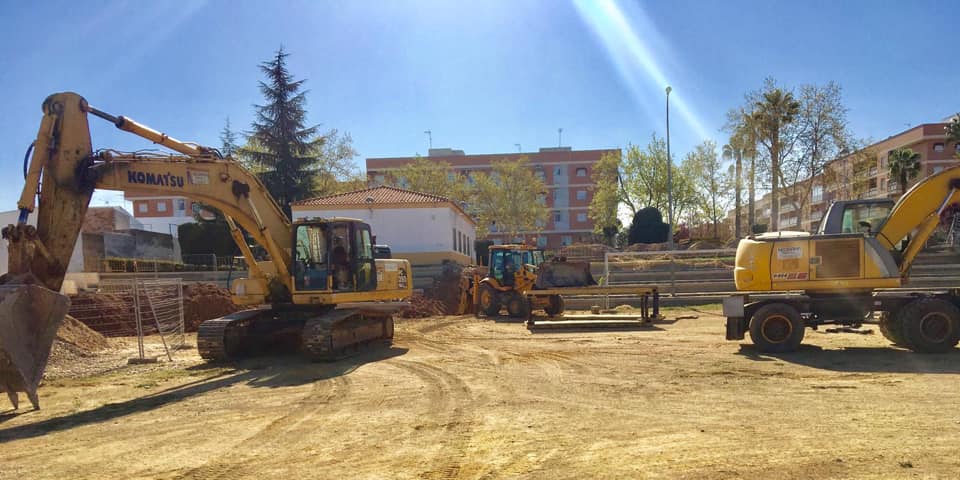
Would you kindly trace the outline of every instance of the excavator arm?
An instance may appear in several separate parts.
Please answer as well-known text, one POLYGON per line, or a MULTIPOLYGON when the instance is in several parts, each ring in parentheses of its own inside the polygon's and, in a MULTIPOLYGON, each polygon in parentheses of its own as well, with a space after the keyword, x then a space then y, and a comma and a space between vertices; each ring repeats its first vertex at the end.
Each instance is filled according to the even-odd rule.
POLYGON ((59 291, 94 188, 136 193, 178 195, 202 202, 218 209, 226 216, 233 236, 251 268, 251 277, 282 286, 271 290, 287 297, 274 300, 287 301, 291 290, 291 224, 259 179, 233 160, 222 158, 215 150, 179 141, 122 116, 116 117, 91 107, 82 97, 73 93, 60 93, 48 97, 44 104, 44 115, 27 172, 26 182, 18 206, 20 213, 17 224, 4 228, 4 237, 10 241, 10 274, 16 276, 31 275, 50 290, 59 291), (92 151, 88 121, 88 114, 103 118, 119 128, 178 152, 170 155, 155 153, 125 153, 108 150, 92 151), (272 267, 268 272, 255 260, 238 226, 247 231, 271 255, 272 267), (37 196, 40 204, 36 228, 27 225, 27 217, 34 209, 37 196))
POLYGON ((940 221, 940 216, 947 207, 960 202, 960 167, 951 167, 928 177, 919 182, 907 191, 894 206, 887 218, 877 231, 876 237, 883 248, 893 251, 896 244, 908 235, 913 234, 899 261, 900 276, 906 277, 914 259, 929 239, 940 221))

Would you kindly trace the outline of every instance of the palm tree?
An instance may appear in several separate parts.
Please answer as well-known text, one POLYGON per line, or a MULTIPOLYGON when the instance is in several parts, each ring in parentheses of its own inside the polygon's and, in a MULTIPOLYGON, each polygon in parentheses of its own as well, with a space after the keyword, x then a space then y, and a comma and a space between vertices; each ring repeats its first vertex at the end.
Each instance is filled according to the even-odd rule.
MULTIPOLYGON (((752 147, 748 145, 749 141, 749 135, 748 128, 744 123, 735 128, 729 139, 729 143, 722 147, 722 152, 723 158, 727 160, 735 159, 735 181, 734 185, 735 189, 735 237, 738 239, 742 237, 741 216, 742 200, 741 196, 742 190, 742 181, 743 177, 742 164, 743 157, 749 152, 752 151, 752 147)), ((753 205, 752 201, 753 185, 751 185, 751 209, 753 205)), ((753 221, 752 210, 749 216, 750 221, 753 221)))
POLYGON ((763 92, 760 99, 755 102, 754 107, 756 111, 754 116, 757 123, 757 131, 761 141, 763 141, 770 154, 772 183, 771 182, 771 208, 770 231, 778 231, 779 203, 778 190, 780 179, 781 131, 788 125, 793 122, 799 113, 800 104, 793 96, 791 92, 785 92, 779 88, 770 86, 767 91, 763 92))
POLYGON ((900 189, 901 194, 905 193, 909 180, 918 176, 921 170, 920 161, 920 154, 908 148, 900 148, 890 153, 888 159, 888 164, 890 177, 897 179, 900 189))
POLYGON ((950 123, 945 128, 948 142, 954 142, 955 156, 960 160, 960 149, 957 149, 957 145, 960 144, 960 113, 952 118, 950 123))

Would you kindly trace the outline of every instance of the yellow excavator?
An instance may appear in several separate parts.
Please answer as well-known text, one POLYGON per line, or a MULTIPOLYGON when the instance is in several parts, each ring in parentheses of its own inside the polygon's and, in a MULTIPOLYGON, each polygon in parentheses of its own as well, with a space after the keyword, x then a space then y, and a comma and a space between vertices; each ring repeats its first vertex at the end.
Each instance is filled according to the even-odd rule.
POLYGON ((9 242, 9 270, 0 280, 0 386, 17 408, 17 392, 25 392, 38 409, 37 391, 56 332, 69 307, 69 299, 59 292, 94 189, 183 196, 211 206, 223 212, 235 241, 249 265, 249 277, 232 281, 231 292, 234 303, 254 308, 201 323, 198 334, 198 351, 205 360, 227 360, 249 355, 269 347, 296 348, 315 361, 335 359, 369 342, 389 342, 393 336, 393 314, 413 292, 410 262, 400 259, 374 259, 373 233, 365 222, 346 218, 314 218, 291 222, 257 177, 215 149, 177 140, 122 116, 114 116, 94 108, 82 96, 69 92, 53 94, 43 102, 43 117, 25 174, 26 182, 18 204, 18 223, 4 227, 1 235, 9 242), (176 153, 126 153, 92 147, 88 119, 90 115, 109 121, 118 128, 151 141, 176 153), (269 259, 258 261, 249 247, 244 231, 267 252, 269 259), (27 224, 31 212, 36 214, 36 227, 27 224))
POLYGON ((806 329, 831 324, 857 327, 876 315, 881 333, 893 343, 918 352, 944 352, 956 346, 960 340, 960 293, 957 289, 900 291, 881 290, 902 287, 908 278, 911 265, 938 225, 945 211, 960 201, 960 167, 953 167, 923 179, 905 193, 896 203, 883 199, 833 203, 823 218, 818 233, 813 235, 803 232, 776 232, 747 237, 738 243, 734 275, 737 290, 746 293, 724 298, 723 311, 727 318, 726 339, 740 341, 748 330, 753 342, 762 352, 786 352, 798 349, 806 329))

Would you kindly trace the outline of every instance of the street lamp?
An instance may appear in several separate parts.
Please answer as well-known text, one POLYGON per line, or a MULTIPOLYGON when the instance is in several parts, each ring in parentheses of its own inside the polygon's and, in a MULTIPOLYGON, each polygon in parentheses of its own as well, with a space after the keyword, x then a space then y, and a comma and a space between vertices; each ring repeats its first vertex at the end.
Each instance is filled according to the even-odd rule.
POLYGON ((522 152, 521 145, 520 143, 516 143, 515 145, 517 149, 518 153, 520 153, 522 152))
POLYGON ((558 148, 562 146, 562 134, 563 128, 558 128, 558 148))
POLYGON ((672 198, 672 159, 670 151, 670 138, 669 115, 669 96, 672 90, 671 86, 667 86, 665 90, 666 92, 666 136, 667 158, 667 162, 668 214, 668 249, 672 250, 673 248, 672 198))
POLYGON ((432 149, 432 132, 431 130, 427 130, 423 132, 428 135, 429 148, 432 149))

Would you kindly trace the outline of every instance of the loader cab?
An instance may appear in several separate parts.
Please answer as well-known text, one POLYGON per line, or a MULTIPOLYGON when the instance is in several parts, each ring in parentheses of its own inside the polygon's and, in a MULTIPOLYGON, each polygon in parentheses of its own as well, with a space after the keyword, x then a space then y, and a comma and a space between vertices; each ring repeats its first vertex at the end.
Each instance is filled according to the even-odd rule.
POLYGON ((817 234, 851 234, 858 233, 873 234, 878 231, 889 215, 895 203, 892 199, 871 199, 863 200, 836 201, 831 204, 821 221, 817 234))
POLYGON ((544 255, 542 250, 520 245, 501 245, 499 246, 491 246, 489 251, 490 255, 489 265, 490 269, 490 275, 503 285, 510 285, 514 279, 514 275, 523 268, 529 268, 526 266, 538 267, 544 260, 544 255))
POLYGON ((376 290, 377 282, 372 236, 369 225, 359 220, 337 218, 333 219, 300 221, 294 227, 294 286, 297 291, 317 291, 352 292, 376 290))

